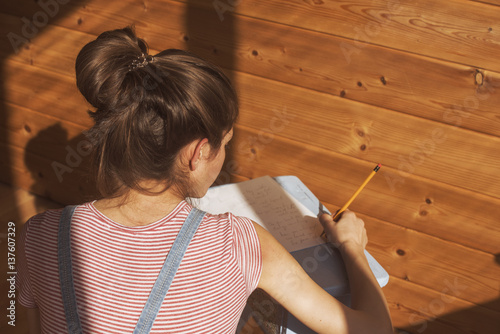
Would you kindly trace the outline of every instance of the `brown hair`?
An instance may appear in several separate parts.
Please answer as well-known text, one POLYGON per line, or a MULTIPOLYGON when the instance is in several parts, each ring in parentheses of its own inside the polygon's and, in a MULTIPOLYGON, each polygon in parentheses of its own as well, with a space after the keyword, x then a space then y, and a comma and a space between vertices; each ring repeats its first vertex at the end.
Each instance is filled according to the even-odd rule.
POLYGON ((215 66, 186 51, 171 49, 165 50, 154 56, 149 56, 147 43, 135 35, 132 27, 102 33, 97 39, 84 46, 76 60, 76 76, 78 89, 95 110, 89 113, 96 123, 87 134, 94 144, 93 162, 98 190, 103 197, 113 197, 125 194, 130 188, 146 192, 150 191, 140 186, 140 181, 151 180, 165 182, 165 190, 172 186, 180 190, 183 196, 189 196, 189 191, 185 173, 176 163, 179 152, 186 145, 194 140, 207 138, 213 150, 219 149, 225 133, 231 129, 238 115, 238 106, 236 94, 227 77, 215 66))

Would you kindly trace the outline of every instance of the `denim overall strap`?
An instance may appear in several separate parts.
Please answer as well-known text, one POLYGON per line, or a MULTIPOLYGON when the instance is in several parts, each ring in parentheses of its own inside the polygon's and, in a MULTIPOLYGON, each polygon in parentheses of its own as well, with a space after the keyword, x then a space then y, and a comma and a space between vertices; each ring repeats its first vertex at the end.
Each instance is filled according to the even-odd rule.
POLYGON ((71 234, 71 220, 74 212, 77 206, 67 206, 64 208, 60 219, 58 233, 58 250, 59 274, 62 297, 63 305, 66 317, 68 333, 73 334, 81 334, 82 332, 80 321, 78 314, 72 273, 71 252, 70 242, 71 234))
POLYGON ((144 333, 149 333, 151 329, 165 297, 191 240, 195 234, 206 212, 193 208, 186 220, 183 224, 169 252, 157 279, 153 287, 133 333, 135 334, 144 333))

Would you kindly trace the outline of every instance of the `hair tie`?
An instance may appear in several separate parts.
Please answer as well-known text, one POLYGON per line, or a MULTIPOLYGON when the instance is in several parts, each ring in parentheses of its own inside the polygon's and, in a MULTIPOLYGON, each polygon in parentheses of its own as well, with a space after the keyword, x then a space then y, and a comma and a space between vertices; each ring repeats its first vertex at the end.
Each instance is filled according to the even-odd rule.
POLYGON ((154 61, 154 57, 150 55, 147 55, 143 53, 142 54, 132 61, 131 65, 129 65, 129 71, 132 71, 137 69, 138 68, 142 68, 146 66, 150 63, 154 61))

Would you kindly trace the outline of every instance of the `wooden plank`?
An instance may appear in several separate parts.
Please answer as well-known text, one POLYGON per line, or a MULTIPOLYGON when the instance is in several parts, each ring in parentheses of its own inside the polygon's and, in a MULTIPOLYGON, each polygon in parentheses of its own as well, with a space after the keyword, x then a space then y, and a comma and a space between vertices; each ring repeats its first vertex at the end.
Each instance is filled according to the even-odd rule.
POLYGON ((81 132, 86 128, 69 122, 61 122, 61 120, 45 114, 14 105, 4 104, 5 109, 10 117, 0 121, 0 127, 6 135, 0 145, 10 156, 10 162, 7 166, 2 160, 1 167, 3 176, 8 175, 9 169, 14 175, 12 180, 2 178, 3 182, 11 183, 40 195, 48 197, 65 204, 76 203, 84 198, 85 193, 94 193, 93 187, 85 183, 89 161, 87 151, 83 150, 81 145, 86 141, 86 137, 81 132))
MULTIPOLYGON (((394 327, 414 333, 436 334, 449 333, 463 334, 478 333, 493 334, 498 332, 500 318, 498 312, 492 311, 480 305, 476 305, 448 295, 443 293, 452 289, 459 291, 467 291, 467 286, 460 285, 453 282, 448 283, 444 282, 441 287, 442 291, 437 292, 406 281, 391 277, 387 286, 383 290, 389 305, 394 327)), ((499 296, 490 296, 495 299, 499 296)))
MULTIPOLYGON (((480 88, 476 83, 476 69, 458 64, 453 64, 374 46, 367 46, 350 64, 346 64, 342 53, 337 51, 342 39, 336 37, 240 17, 237 22, 241 41, 236 46, 238 70, 264 77, 370 104, 482 132, 498 135, 500 120, 496 106, 500 100, 500 93, 498 89, 500 81, 498 74, 488 71, 479 72, 477 79, 483 84, 480 88), (467 113, 459 114, 467 108, 467 113)), ((193 15, 206 28, 190 38, 190 43, 199 40, 205 42, 199 46, 193 45, 192 50, 214 61, 221 61, 220 57, 206 47, 209 40, 219 41, 220 46, 226 44, 221 38, 230 26, 217 26, 209 25, 206 12, 193 10, 193 15)), ((230 53, 229 49, 218 53, 230 53)))
MULTIPOLYGON (((91 126, 91 121, 87 113, 89 106, 79 92, 76 86, 75 79, 53 72, 32 66, 28 66, 14 61, 8 61, 3 72, 4 78, 8 83, 4 88, 2 99, 7 103, 15 104, 43 113, 45 113, 55 118, 75 123, 84 126, 91 126)), ((2 108, 7 107, 3 104, 2 108)))
POLYGON ((26 190, 2 183, 0 185, 3 200, 0 206, 0 215, 4 221, 12 221, 21 225, 31 217, 36 214, 44 211, 48 209, 53 209, 61 207, 61 204, 47 199, 47 198, 36 195, 27 191, 26 190))
MULTIPOLYGON (((20 208, 32 203, 33 199, 26 195, 26 191, 19 188, 15 188, 11 186, 7 186, 6 184, 0 183, 2 200, 2 205, 0 205, 0 215, 3 221, 23 222, 31 216, 26 217, 26 215, 22 214, 20 208)), ((33 209, 32 207, 27 210, 33 213, 33 209)))
MULTIPOLYGON (((462 127, 496 135, 500 135, 500 117, 496 108, 500 99, 500 75, 489 70, 435 60, 371 45, 367 45, 357 57, 347 64, 342 53, 337 48, 345 39, 245 17, 238 17, 237 21, 225 20, 221 23, 210 8, 189 7, 189 19, 197 22, 197 27, 189 29, 188 43, 183 39, 188 31, 179 19, 185 12, 185 4, 165 1, 151 4, 141 18, 152 22, 142 31, 154 48, 161 49, 170 46, 188 48, 219 64, 234 64, 233 69, 246 72, 356 100, 462 127), (238 28, 238 41, 228 32, 238 28), (163 20, 166 13, 176 19, 163 20), (157 31, 171 32, 167 37, 157 31)), ((89 25, 75 28, 91 33, 101 32, 105 27, 100 30, 96 29, 98 19, 108 18, 111 5, 105 6, 99 3, 94 3, 57 23, 74 29, 74 22, 90 11, 102 13, 94 20, 90 17, 84 19, 89 25)))
POLYGON ((278 133, 284 137, 369 161, 378 162, 396 168, 399 172, 387 179, 391 189, 401 186, 408 173, 418 175, 500 198, 500 148, 500 138, 481 134, 371 106, 357 103, 333 96, 239 73, 234 77, 238 88, 242 110, 239 123, 266 132, 271 136, 278 133))
MULTIPOLYGON (((75 61, 78 53, 84 45, 96 38, 98 34, 105 30, 102 26, 94 30, 96 34, 91 34, 79 31, 69 27, 48 24, 30 43, 20 47, 18 51, 14 52, 15 46, 7 39, 0 39, 0 56, 7 59, 13 59, 28 65, 32 65, 62 74, 73 77, 75 76, 75 61)), ((21 30, 21 18, 0 12, 0 19, 4 24, 0 29, 0 33, 7 35, 12 32, 21 30)), ((100 19, 104 21, 108 20, 106 16, 98 17, 93 16, 95 20, 100 19)), ((110 26, 115 23, 111 23, 108 29, 116 29, 118 26, 110 26)), ((123 23, 118 27, 123 27, 131 23, 123 23)), ((157 52, 152 49, 152 53, 157 52)))
MULTIPOLYGON (((66 170, 58 175, 52 164, 54 160, 48 159, 33 153, 15 147, 0 143, 0 148, 10 151, 10 160, 8 165, 4 161, 0 161, 0 182, 15 185, 36 194, 65 205, 79 203, 95 198, 95 187, 90 181, 86 173, 83 172, 83 163, 76 168, 69 168, 72 170, 66 170), (12 179, 6 179, 4 175, 12 175, 12 179)), ((61 164, 65 164, 63 159, 61 164)))
MULTIPOLYGON (((386 221, 463 245, 495 254, 500 252, 498 241, 500 237, 500 230, 496 218, 500 200, 493 198, 479 195, 461 188, 452 187, 413 175, 408 177, 402 186, 392 191, 388 188, 384 173, 396 173, 391 167, 385 167, 370 183, 351 206, 353 210, 381 220, 386 221)), ((281 175, 296 175, 317 195, 320 200, 340 207, 358 187, 373 167, 373 163, 363 161, 303 143, 299 143, 276 135, 268 136, 256 130, 238 124, 232 145, 231 156, 223 170, 226 174, 230 172, 250 178, 266 175, 276 176, 281 175)))
MULTIPOLYGON (((72 33, 80 32, 92 35, 87 42, 106 30, 121 28, 130 25, 135 25, 137 31, 147 40, 150 31, 163 36, 163 43, 172 47, 179 47, 174 44, 183 41, 184 34, 179 35, 178 28, 183 26, 184 18, 182 13, 170 13, 168 3, 163 8, 167 11, 160 14, 164 17, 157 22, 151 22, 149 4, 133 0, 100 2, 84 0, 73 0, 60 7, 64 9, 49 21, 30 42, 30 46, 44 35, 51 32, 54 26, 66 28, 66 33, 71 38, 72 33), (175 27, 174 31, 161 24, 167 16, 169 24, 175 27)), ((31 18, 33 14, 41 10, 40 6, 35 2, 24 0, 18 2, 5 4, 0 11, 0 16, 7 26, 1 28, 7 33, 13 32, 23 37, 21 17, 31 18)), ((5 52, 12 52, 14 48, 9 41, 5 52)), ((58 36, 51 40, 57 44, 58 36)), ((5 39, 2 43, 8 43, 5 39)), ((77 51, 84 45, 82 44, 77 51)))
POLYGON ((1 128, 5 130, 7 142, 0 145, 10 152, 11 159, 10 166, 2 164, 2 169, 7 170, 11 166, 16 178, 12 183, 23 188, 28 189, 37 194, 45 196, 64 204, 77 203, 89 198, 87 196, 95 193, 94 185, 88 184, 89 156, 90 151, 85 147, 89 142, 83 133, 84 128, 69 122, 62 122, 50 116, 27 109, 10 105, 11 116, 6 124, 0 124, 1 128))
POLYGON ((339 1, 256 1, 241 1, 235 6, 227 6, 216 9, 212 2, 202 0, 188 1, 205 6, 207 11, 216 12, 222 20, 234 13, 283 24, 347 38, 344 46, 345 52, 357 54, 366 51, 360 42, 378 45, 436 58, 493 70, 500 71, 500 65, 494 60, 500 49, 500 26, 498 20, 500 13, 500 7, 464 0, 426 0, 418 2, 349 0, 339 1))
POLYGON ((6 102, 4 105, 5 114, 10 115, 6 120, 0 120, 0 128, 8 135, 5 137, 8 144, 19 148, 27 150, 50 159, 56 160, 61 158, 60 152, 67 153, 66 146, 68 145, 76 152, 78 144, 86 139, 84 132, 89 128, 68 121, 64 121, 48 114, 26 108, 6 102))
MULTIPOLYGON (((0 56, 5 59, 14 59, 25 64, 25 66, 35 66, 47 69, 73 77, 75 72, 75 61, 79 51, 84 45, 96 37, 94 36, 65 28, 51 25, 47 25, 44 29, 43 33, 39 33, 33 41, 19 48, 19 52, 14 52, 15 48, 9 40, 4 38, 0 39, 0 56)), ((17 25, 22 21, 17 17, 0 13, 0 19, 4 24, 2 25, 1 32, 6 35, 15 30, 17 25)))
MULTIPOLYGON (((448 289, 445 294, 479 305, 490 301, 492 297, 500 295, 500 287, 498 279, 500 275, 500 267, 495 265, 495 255, 475 250, 416 231, 359 214, 365 222, 369 240, 367 249, 387 271, 393 277, 412 282, 422 286, 439 292, 449 285, 457 285, 465 288, 454 290, 448 289)), ((483 306, 499 313, 500 318, 500 303, 483 306)))

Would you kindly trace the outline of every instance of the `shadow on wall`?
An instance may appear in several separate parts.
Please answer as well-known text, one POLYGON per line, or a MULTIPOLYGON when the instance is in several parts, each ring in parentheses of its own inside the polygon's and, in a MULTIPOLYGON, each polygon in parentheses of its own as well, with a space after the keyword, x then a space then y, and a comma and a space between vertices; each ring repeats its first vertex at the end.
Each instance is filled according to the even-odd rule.
POLYGON ((72 204, 76 204, 95 199, 97 193, 94 184, 90 175, 90 161, 89 156, 92 145, 83 133, 70 140, 68 138, 67 130, 57 123, 41 131, 29 141, 26 147, 25 160, 25 164, 29 171, 34 182, 30 190, 31 192, 42 195, 63 205, 72 204))
MULTIPOLYGON (((235 7, 238 1, 224 0, 217 0, 215 1, 209 1, 212 7, 201 7, 198 1, 188 1, 185 16, 185 25, 186 33, 184 37, 187 46, 187 50, 221 67, 234 85, 234 72, 236 64, 235 57, 237 45, 236 26, 234 13, 235 7)), ((230 183, 233 175, 237 172, 238 168, 233 152, 230 148, 226 154, 226 160, 219 176, 215 182, 216 185, 230 183)))
POLYGON ((416 325, 398 329, 396 329, 395 333, 400 334, 405 334, 409 333, 416 334, 496 334, 500 333, 500 318, 497 317, 498 312, 488 311, 494 308, 497 310, 500 304, 500 298, 491 302, 474 307, 466 309, 423 322, 420 322, 416 325), (488 320, 481 323, 475 323, 472 328, 466 325, 464 319, 470 319, 473 318, 482 318, 488 320), (458 327, 455 326, 460 323, 464 323, 464 326, 458 327), (456 324, 453 326, 450 324, 456 324))
MULTIPOLYGON (((16 87, 10 87, 11 83, 8 79, 13 76, 11 62, 23 66, 30 66, 30 50, 31 46, 30 42, 45 31, 49 25, 66 16, 79 7, 68 0, 45 0, 41 1, 25 0, 2 1, 1 10, 2 18, 0 46, 0 182, 16 186, 14 176, 21 178, 26 176, 20 165, 22 157, 16 158, 14 153, 20 149, 11 144, 13 132, 18 130, 12 126, 13 111, 15 112, 10 103, 14 103, 7 92, 15 90, 16 87)), ((64 141, 65 135, 64 130, 57 126, 46 130, 32 138, 27 145, 31 147, 24 157, 25 163, 29 166, 31 175, 36 174, 34 188, 44 188, 44 192, 50 195, 52 187, 44 177, 50 177, 50 161, 40 157, 47 156, 46 152, 53 152, 56 148, 49 146, 44 146, 40 144, 46 141, 47 134, 54 131, 54 137, 64 141)), ((19 310, 16 326, 7 325, 8 317, 3 316, 0 322, 0 331, 12 333, 27 333, 25 315, 19 310)), ((18 201, 14 196, 8 219, 16 224, 16 232, 21 230, 20 228, 23 223, 18 201)), ((9 298, 0 299, 0 306, 3 310, 7 310, 13 300, 9 298)), ((7 232, 7 217, 2 217, 2 232, 7 232)), ((8 296, 7 284, 1 286, 2 296, 8 296)), ((67 189, 65 193, 69 194, 68 198, 74 193, 74 189, 67 189)), ((63 204, 65 197, 53 198, 63 204)), ((7 269, 7 260, 5 263, 5 269, 7 269)), ((64 185, 58 185, 59 189, 64 185)), ((79 5, 84 4, 81 0, 79 5)), ((1 233, 6 237, 6 233, 1 233)), ((26 122, 30 120, 22 120, 26 122)))
MULTIPOLYGON (((500 333, 500 319, 497 312, 500 308, 500 296, 496 296, 497 298, 485 303, 433 318, 431 317, 433 313, 438 314, 443 312, 447 303, 453 303, 454 298, 443 294, 439 298, 435 298, 430 301, 427 306, 415 310, 411 310, 411 314, 408 320, 409 326, 395 329, 395 333, 400 334, 405 334, 409 333, 416 334, 448 334, 496 334, 500 333), (474 322, 468 320, 474 318, 474 322), (420 320, 425 318, 427 320, 420 320)), ((459 291, 468 287, 459 284, 451 284, 447 287, 459 295, 459 291)), ((496 254, 495 259, 491 265, 500 265, 500 254, 496 254)))
MULTIPOLYGON (((13 167, 14 163, 11 154, 11 148, 8 143, 10 134, 8 127, 10 114, 13 111, 7 106, 8 98, 6 93, 9 83, 7 74, 9 65, 7 60, 25 63, 28 61, 20 57, 16 57, 20 52, 30 49, 30 41, 34 39, 45 31, 48 25, 56 23, 56 21, 66 16, 78 8, 77 6, 67 0, 51 0, 43 1, 20 0, 16 1, 3 1, 1 12, 6 17, 2 23, 2 50, 0 53, 0 60, 1 64, 0 69, 0 125, 3 131, 0 131, 0 181, 9 184, 13 184, 13 167)), ((46 147, 39 151, 39 155, 44 155, 46 150, 51 150, 54 148, 46 147)), ((19 211, 12 217, 14 221, 19 221, 20 217, 19 211)), ((31 158, 27 156, 25 160, 30 160, 31 158)), ((32 139, 36 142, 36 138, 32 139)))

